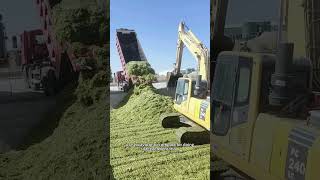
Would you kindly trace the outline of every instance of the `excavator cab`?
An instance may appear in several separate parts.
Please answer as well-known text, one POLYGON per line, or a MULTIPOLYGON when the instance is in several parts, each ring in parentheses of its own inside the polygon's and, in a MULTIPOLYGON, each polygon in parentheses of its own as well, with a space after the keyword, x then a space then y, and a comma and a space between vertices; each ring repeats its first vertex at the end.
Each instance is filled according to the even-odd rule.
MULTIPOLYGON (((290 180, 297 179, 319 179, 318 167, 320 154, 319 147, 319 128, 312 125, 311 120, 320 122, 320 118, 312 115, 311 109, 318 109, 312 102, 313 93, 311 84, 318 80, 312 71, 315 63, 309 63, 319 60, 305 53, 313 48, 305 46, 304 35, 314 32, 313 26, 302 31, 291 23, 298 24, 299 18, 303 19, 302 12, 307 14, 311 11, 308 2, 302 7, 299 3, 291 1, 256 1, 216 0, 218 10, 222 8, 222 11, 213 11, 216 15, 214 27, 214 34, 220 38, 227 34, 232 34, 233 24, 238 24, 235 20, 243 18, 244 28, 261 22, 245 22, 251 17, 256 17, 260 13, 261 17, 265 17, 264 21, 268 19, 279 19, 278 25, 270 29, 268 23, 264 22, 265 26, 265 32, 261 34, 261 30, 256 34, 256 28, 250 29, 236 45, 241 44, 243 39, 248 48, 239 48, 235 46, 233 50, 219 52, 219 43, 213 43, 217 57, 210 55, 217 61, 211 91, 211 111, 210 134, 212 162, 212 171, 216 170, 213 165, 217 159, 221 159, 230 165, 226 168, 235 171, 247 179, 286 179, 290 180), (226 13, 228 3, 232 10, 226 13), (279 14, 273 9, 281 9, 279 14), (227 13, 230 18, 225 18, 227 13)), ((310 41, 310 37, 305 37, 306 43, 310 41)), ((315 37, 311 41, 319 41, 315 37)), ((319 9, 318 5, 311 7, 319 9)))
POLYGON ((208 82, 204 81, 197 82, 197 80, 190 78, 179 78, 177 81, 175 96, 175 102, 178 106, 179 105, 183 102, 188 100, 188 98, 192 97, 200 99, 207 99, 207 83, 208 82))
POLYGON ((182 102, 186 101, 188 98, 189 82, 189 80, 187 79, 180 78, 177 82, 175 97, 175 103, 179 105, 183 103, 182 102))

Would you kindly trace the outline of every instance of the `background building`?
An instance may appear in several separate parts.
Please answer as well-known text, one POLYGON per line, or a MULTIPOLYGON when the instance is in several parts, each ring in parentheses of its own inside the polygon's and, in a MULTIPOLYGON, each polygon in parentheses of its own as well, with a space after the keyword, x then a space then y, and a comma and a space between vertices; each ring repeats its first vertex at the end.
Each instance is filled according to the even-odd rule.
POLYGON ((0 58, 2 58, 6 56, 6 36, 4 24, 2 22, 2 16, 0 13, 0 58))
POLYGON ((268 32, 277 31, 278 27, 277 26, 279 25, 275 24, 274 24, 270 21, 247 21, 240 25, 236 25, 227 27, 225 29, 225 34, 235 40, 246 41, 250 39, 252 39, 260 35, 260 34, 264 32, 268 32))

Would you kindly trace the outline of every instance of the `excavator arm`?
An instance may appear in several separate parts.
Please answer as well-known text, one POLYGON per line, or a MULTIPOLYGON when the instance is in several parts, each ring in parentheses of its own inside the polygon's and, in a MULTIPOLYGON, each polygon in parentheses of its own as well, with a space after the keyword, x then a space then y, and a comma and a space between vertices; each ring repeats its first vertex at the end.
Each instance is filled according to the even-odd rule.
POLYGON ((176 62, 176 66, 174 71, 175 75, 180 73, 182 57, 183 53, 183 48, 186 47, 197 60, 198 65, 197 68, 198 75, 201 75, 202 79, 202 80, 207 81, 210 79, 209 74, 210 70, 209 59, 209 52, 208 50, 202 42, 193 34, 191 30, 188 29, 184 22, 179 23, 178 38, 177 47, 176 62))

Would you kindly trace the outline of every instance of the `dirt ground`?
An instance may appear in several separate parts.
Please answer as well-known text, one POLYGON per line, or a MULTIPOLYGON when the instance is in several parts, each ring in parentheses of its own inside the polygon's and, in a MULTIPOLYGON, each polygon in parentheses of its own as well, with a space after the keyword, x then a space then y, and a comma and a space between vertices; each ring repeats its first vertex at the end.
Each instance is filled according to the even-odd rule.
POLYGON ((23 76, 21 72, 21 67, 17 66, 15 61, 14 56, 11 55, 8 61, 8 64, 2 64, 0 67, 0 153, 6 152, 13 149, 17 149, 23 142, 26 137, 29 133, 31 129, 37 125, 56 105, 55 99, 46 97, 42 92, 33 91, 27 88, 24 81, 23 76))

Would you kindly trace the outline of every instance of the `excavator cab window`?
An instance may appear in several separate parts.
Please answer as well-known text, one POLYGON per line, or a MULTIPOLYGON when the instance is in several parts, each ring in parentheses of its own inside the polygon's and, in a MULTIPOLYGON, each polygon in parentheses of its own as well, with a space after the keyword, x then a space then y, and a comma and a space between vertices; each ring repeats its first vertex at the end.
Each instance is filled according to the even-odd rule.
POLYGON ((244 104, 247 104, 249 100, 250 89, 251 71, 252 62, 251 60, 240 57, 239 62, 238 75, 237 88, 235 102, 237 106, 240 106, 244 104))
POLYGON ((236 81, 238 61, 238 57, 229 55, 220 55, 218 58, 216 68, 213 84, 212 91, 212 103, 213 105, 211 109, 211 114, 213 115, 211 119, 211 128, 214 134, 223 136, 227 134, 230 126, 230 121, 233 103, 234 91, 236 85, 235 81, 236 81))
POLYGON ((231 123, 231 127, 237 126, 241 124, 246 123, 248 120, 249 102, 251 82, 252 60, 251 58, 241 57, 239 57, 238 69, 237 72, 236 89, 234 99, 234 104, 232 108, 232 115, 234 115, 230 118, 232 119, 231 123))
POLYGON ((235 55, 236 56, 231 55, 229 56, 223 55, 218 58, 217 70, 214 78, 213 95, 213 108, 211 109, 213 114, 213 119, 212 125, 213 133, 217 135, 223 136, 227 134, 230 128, 247 122, 248 113, 249 107, 249 102, 251 82, 252 66, 252 59, 235 55))
POLYGON ((200 84, 200 88, 197 96, 195 93, 196 83, 196 81, 192 81, 191 97, 194 97, 202 99, 206 99, 207 97, 207 88, 208 90, 207 85, 208 85, 207 81, 201 81, 200 84))
POLYGON ((175 100, 177 104, 180 104, 188 99, 189 85, 189 80, 185 79, 179 79, 177 83, 176 91, 175 100))

